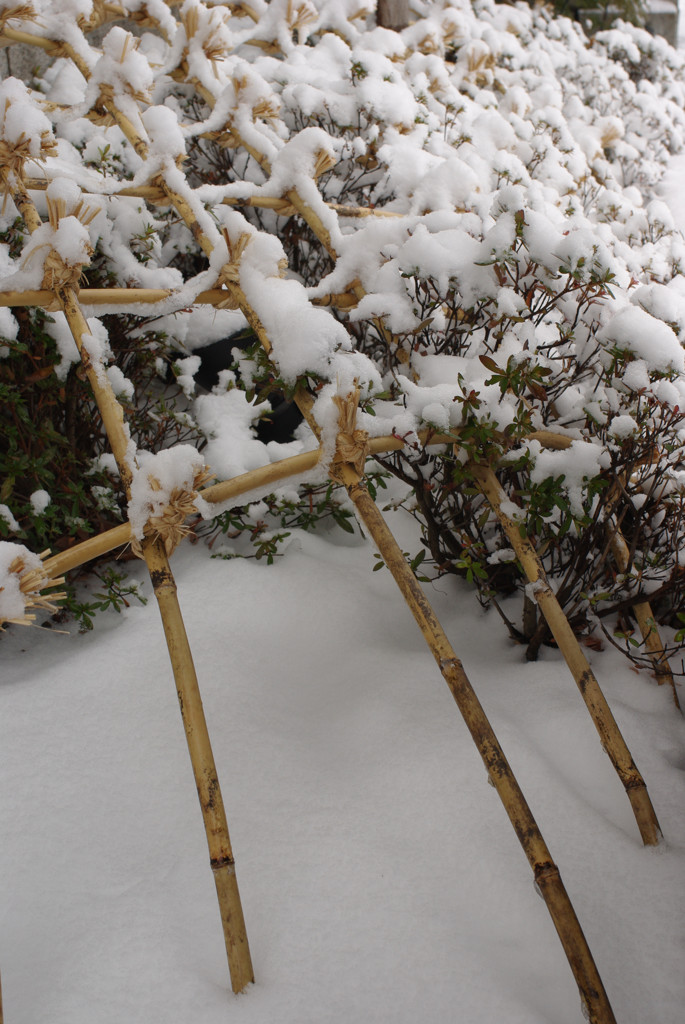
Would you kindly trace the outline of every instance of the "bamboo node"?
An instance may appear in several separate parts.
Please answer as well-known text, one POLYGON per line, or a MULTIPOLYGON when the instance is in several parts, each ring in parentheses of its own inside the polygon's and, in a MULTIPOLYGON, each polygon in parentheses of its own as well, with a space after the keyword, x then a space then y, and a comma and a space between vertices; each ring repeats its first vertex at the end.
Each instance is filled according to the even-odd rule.
POLYGON ((359 477, 363 476, 366 459, 369 453, 369 437, 368 432, 356 428, 356 420, 359 401, 359 388, 355 387, 345 398, 334 396, 333 401, 339 409, 338 431, 335 452, 329 468, 329 476, 334 480, 342 482, 341 468, 346 465, 351 466, 359 477))

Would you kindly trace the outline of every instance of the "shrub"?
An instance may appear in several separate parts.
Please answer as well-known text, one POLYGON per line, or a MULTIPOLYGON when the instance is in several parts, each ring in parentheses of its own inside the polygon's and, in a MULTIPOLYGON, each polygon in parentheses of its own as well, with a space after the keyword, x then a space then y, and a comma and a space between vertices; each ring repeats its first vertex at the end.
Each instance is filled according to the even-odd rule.
MULTIPOLYGON (((288 448, 268 447, 255 434, 261 392, 311 386, 321 427, 330 428, 330 399, 354 371, 362 380, 362 425, 372 433, 405 436, 407 447, 381 464, 412 488, 406 502, 420 521, 435 570, 464 576, 510 620, 509 629, 536 650, 546 636, 533 617, 506 538, 474 486, 468 461, 495 465, 521 527, 532 539, 577 631, 588 632, 649 592, 660 620, 671 622, 681 596, 682 417, 685 301, 679 281, 685 249, 656 190, 669 154, 680 151, 685 137, 683 57, 626 23, 588 39, 578 25, 543 8, 457 0, 413 0, 414 22, 400 34, 372 28, 364 4, 255 2, 249 11, 187 0, 175 20, 166 8, 158 32, 145 32, 138 48, 119 27, 111 30, 91 74, 134 108, 151 151, 145 164, 119 127, 103 117, 102 92, 75 79, 70 61, 57 59, 38 84, 52 101, 43 108, 60 139, 60 174, 88 181, 89 201, 99 212, 88 226, 94 254, 84 283, 172 289, 173 300, 139 318, 102 316, 119 367, 118 386, 138 396, 127 403, 137 445, 151 451, 192 436, 218 475, 227 477, 312 444, 302 431, 288 448), (226 367, 212 393, 193 401, 193 379, 204 347, 245 327, 239 311, 190 308, 199 291, 215 282, 217 269, 172 207, 110 193, 170 174, 226 260, 242 238, 252 274, 250 300, 274 334, 274 360, 227 343, 226 367), (630 570, 617 575, 608 544, 619 525, 631 552, 630 570), (451 433, 459 447, 423 448, 417 434, 423 429, 451 433), (296 300, 297 315, 274 316, 263 288, 296 300), (516 590, 523 594, 521 622, 501 602, 516 590), (265 196, 282 203, 280 211, 249 206, 265 196), (373 208, 374 215, 357 220, 351 206, 373 208), (154 373, 156 392, 140 403, 154 373), (287 260, 288 282, 275 276, 287 260), (169 393, 169 365, 179 386, 169 393)), ((290 523, 307 526, 324 515, 349 526, 345 505, 327 485, 296 504, 291 493, 268 499, 259 513, 231 510, 218 529, 254 540, 257 553, 271 558, 290 523)), ((8 499, 11 514, 28 524, 26 500, 46 485, 40 470, 8 499)), ((81 457, 90 465, 103 453, 97 419, 81 457)), ((80 378, 61 349, 59 389, 80 378)), ((25 357, 20 340, 8 338, 9 360, 25 357)), ((8 250, 8 270, 20 273, 22 253, 8 250)))

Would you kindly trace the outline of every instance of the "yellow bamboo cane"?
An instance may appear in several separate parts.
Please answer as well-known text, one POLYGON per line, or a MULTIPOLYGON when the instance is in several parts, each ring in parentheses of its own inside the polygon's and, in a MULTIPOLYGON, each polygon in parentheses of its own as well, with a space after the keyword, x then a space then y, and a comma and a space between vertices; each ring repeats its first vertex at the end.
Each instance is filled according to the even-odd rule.
POLYGON ((456 702, 533 871, 535 882, 545 902, 568 960, 591 1024, 615 1024, 615 1018, 600 976, 560 874, 487 717, 459 660, 453 650, 434 612, 378 508, 352 466, 340 465, 338 471, 363 523, 374 541, 382 558, 391 572, 425 639, 456 702))
POLYGON ((211 866, 216 888, 233 991, 240 992, 254 979, 249 947, 225 812, 195 669, 177 595, 176 586, 162 542, 149 540, 143 541, 143 552, 159 608, 174 674, 181 713, 207 836, 211 866))
MULTIPOLYGON (((213 484, 200 490, 199 494, 206 502, 219 505, 254 490, 260 490, 296 475, 300 475, 314 468, 320 460, 322 450, 316 449, 250 471, 228 480, 213 484)), ((42 565, 49 578, 60 576, 87 562, 105 555, 118 548, 130 543, 132 538, 130 523, 126 522, 47 558, 42 565)), ((404 443, 401 437, 384 436, 371 439, 368 453, 375 454, 401 449, 404 443)), ((450 443, 455 439, 451 436, 426 433, 418 437, 425 445, 450 443)))
POLYGON ((644 781, 636 766, 594 674, 550 586, 539 558, 529 539, 521 536, 518 524, 505 513, 502 506, 506 496, 491 467, 470 462, 468 466, 470 474, 499 519, 529 582, 535 585, 535 598, 576 682, 597 730, 602 744, 623 784, 631 804, 644 845, 657 845, 661 835, 661 830, 644 781))
MULTIPOLYGON (((661 638, 650 603, 646 600, 632 606, 645 646, 653 665, 659 684, 667 683, 671 686, 676 707, 680 708, 676 685, 668 660, 665 655, 665 646, 661 638)), ((610 546, 620 572, 627 572, 630 567, 630 552, 618 524, 611 518, 620 496, 620 488, 615 487, 607 506, 607 514, 610 533, 610 546)), ((572 439, 560 434, 548 431, 537 431, 527 436, 527 440, 538 440, 543 446, 565 451, 572 445, 572 439)))
MULTIPOLYGON (((147 539, 143 547, 143 554, 148 567, 163 623, 182 713, 187 742, 199 794, 216 887, 233 991, 240 992, 254 977, 238 890, 226 819, 195 672, 174 583, 162 540, 147 539)), ((96 400, 123 485, 129 497, 132 478, 132 467, 129 460, 129 437, 121 408, 106 377, 92 363, 83 339, 90 333, 73 288, 66 286, 55 291, 78 349, 96 400)), ((14 198, 32 232, 40 225, 40 217, 24 189, 14 189, 14 198)), ((3 174, 7 188, 11 184, 3 174)))
MULTIPOLYGON (((637 621, 646 649, 651 660, 658 683, 670 685, 676 707, 680 710, 680 705, 675 682, 665 651, 665 646, 661 638, 655 618, 649 601, 638 602, 631 607, 637 621)), ((622 574, 630 570, 630 553, 626 542, 617 524, 613 522, 610 527, 612 531, 610 539, 610 546, 618 567, 622 574)))

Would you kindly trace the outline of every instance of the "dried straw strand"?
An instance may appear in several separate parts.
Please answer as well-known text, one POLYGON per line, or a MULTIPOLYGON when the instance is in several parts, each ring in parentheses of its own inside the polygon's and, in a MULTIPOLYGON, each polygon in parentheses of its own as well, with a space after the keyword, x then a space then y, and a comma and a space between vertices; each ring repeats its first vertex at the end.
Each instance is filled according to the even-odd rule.
MULTIPOLYGON (((0 632, 7 623, 30 626, 35 623, 36 615, 31 609, 38 609, 42 612, 51 614, 59 610, 59 606, 54 602, 62 600, 67 596, 65 592, 61 592, 46 594, 42 592, 62 585, 65 581, 63 577, 50 578, 45 566, 45 562, 38 568, 27 568, 24 557, 20 554, 8 565, 8 571, 12 573, 18 578, 19 588, 24 598, 25 612, 20 616, 0 620, 0 632)), ((45 550, 40 557, 44 560, 49 553, 45 550)))

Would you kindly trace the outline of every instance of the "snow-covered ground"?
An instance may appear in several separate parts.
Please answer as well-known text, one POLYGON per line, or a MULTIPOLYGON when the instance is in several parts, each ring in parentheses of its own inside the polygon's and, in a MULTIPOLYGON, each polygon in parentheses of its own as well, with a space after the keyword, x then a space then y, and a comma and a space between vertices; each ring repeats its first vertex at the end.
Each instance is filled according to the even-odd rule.
MULTIPOLYGON (((344 1024, 348 1022, 568 1024, 582 1019, 576 986, 520 848, 455 705, 387 571, 371 573, 373 546, 338 532, 327 536, 298 535, 272 567, 246 560, 212 560, 204 546, 184 547, 173 558, 224 792, 257 981, 241 996, 231 994, 203 829, 155 601, 98 619, 95 632, 80 636, 14 628, 1 638, 2 880, 0 951, 6 1024, 344 1024)), ((679 1024, 685 1002, 683 884, 685 873, 685 727, 667 688, 632 670, 615 652, 589 653, 655 804, 666 838, 658 849, 643 848, 626 798, 560 655, 548 649, 534 666, 505 637, 497 616, 481 612, 469 592, 447 579, 427 588, 483 702, 560 868, 621 1024, 679 1024)), ((411 524, 392 518, 404 547, 415 545, 411 524)))
MULTIPOLYGON (((93 634, 12 629, 0 637, 0 780, 0 963, 6 1024, 416 1024, 570 1024, 581 1019, 578 991, 523 854, 449 693, 387 571, 372 573, 373 545, 340 532, 295 536, 276 564, 213 560, 203 545, 182 547, 173 560, 222 782, 257 982, 238 998, 231 993, 207 849, 159 617, 154 603, 98 618, 93 634)), ((452 579, 426 587, 495 728, 564 878, 620 1024, 682 1024, 685 1001, 685 724, 667 689, 611 651, 587 651, 652 797, 666 838, 656 850, 643 847, 625 794, 605 755, 579 694, 558 652, 547 648, 533 666, 506 637, 498 616, 481 612, 472 593, 452 579)), ((679 225, 685 224, 685 157, 670 165, 663 192, 679 225)), ((396 512, 391 519, 404 549, 418 551, 414 524, 396 512)))

